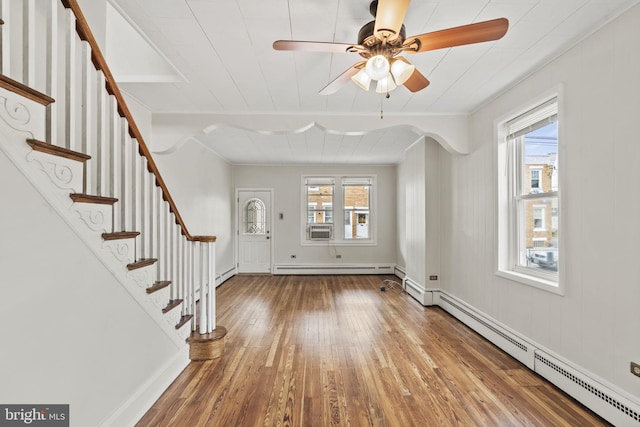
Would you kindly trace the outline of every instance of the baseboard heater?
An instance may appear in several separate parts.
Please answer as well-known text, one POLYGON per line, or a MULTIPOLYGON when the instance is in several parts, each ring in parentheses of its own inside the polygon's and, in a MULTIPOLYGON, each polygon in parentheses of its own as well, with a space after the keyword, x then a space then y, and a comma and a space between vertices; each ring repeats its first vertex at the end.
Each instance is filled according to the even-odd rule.
POLYGON ((395 267, 391 264, 340 264, 332 264, 324 265, 320 264, 314 265, 300 265, 290 264, 288 265, 275 265, 273 272, 276 275, 294 275, 347 274, 393 274, 395 267))
POLYGON ((617 426, 640 426, 640 408, 638 404, 626 397, 624 391, 617 391, 614 386, 607 386, 604 381, 598 380, 596 376, 547 352, 491 319, 482 313, 462 302, 440 291, 438 305, 491 342, 524 364, 530 369, 537 373, 611 423, 617 426))
POLYGON ((216 279, 216 287, 219 286, 227 280, 232 277, 236 274, 236 269, 235 267, 231 267, 217 276, 216 279))

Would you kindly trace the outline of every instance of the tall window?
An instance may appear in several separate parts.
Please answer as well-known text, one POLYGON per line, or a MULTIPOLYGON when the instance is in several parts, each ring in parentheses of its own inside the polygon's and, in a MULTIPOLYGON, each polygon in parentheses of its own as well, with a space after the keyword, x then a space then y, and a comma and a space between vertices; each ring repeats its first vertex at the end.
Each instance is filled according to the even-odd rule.
POLYGON ((323 244, 322 240, 331 240, 335 243, 375 245, 373 221, 374 184, 375 176, 326 176, 324 177, 303 177, 306 221, 304 222, 303 239, 303 244, 323 244), (331 235, 330 239, 323 238, 328 229, 331 235))
POLYGON ((504 174, 500 180, 501 203, 500 220, 500 232, 499 271, 509 273, 514 273, 528 283, 544 286, 558 286, 559 254, 559 237, 558 204, 559 184, 558 151, 558 107, 557 98, 553 98, 506 122, 501 129, 501 134, 505 136, 501 152, 502 165, 501 170, 504 174))
POLYGON ((370 235, 370 198, 371 178, 345 178, 342 183, 343 187, 343 211, 345 219, 344 239, 369 239, 370 235))

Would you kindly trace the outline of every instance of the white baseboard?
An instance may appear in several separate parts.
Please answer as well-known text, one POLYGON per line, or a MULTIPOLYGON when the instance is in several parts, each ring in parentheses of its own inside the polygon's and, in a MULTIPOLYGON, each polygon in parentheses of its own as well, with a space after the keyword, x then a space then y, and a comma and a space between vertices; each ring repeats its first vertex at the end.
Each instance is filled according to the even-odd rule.
POLYGON ((428 306, 437 305, 437 296, 433 294, 437 294, 437 290, 428 289, 423 285, 409 277, 405 276, 403 279, 403 289, 410 295, 423 305, 428 306))
POLYGON ((237 274, 237 271, 235 267, 232 267, 225 270, 216 277, 215 285, 216 287, 220 286, 224 282, 237 274))
POLYGON ((102 427, 115 426, 133 426, 138 422, 185 368, 189 363, 189 347, 185 346, 179 352, 153 375, 120 406, 111 416, 100 424, 102 427))
POLYGON ((394 274, 394 263, 386 264, 279 264, 274 266, 273 275, 320 275, 324 274, 328 275, 349 274, 394 274))
POLYGON ((436 289, 434 299, 439 306, 501 349, 515 358, 606 420, 617 426, 640 426, 640 403, 632 396, 605 381, 587 370, 564 359, 490 317, 461 300, 436 289))

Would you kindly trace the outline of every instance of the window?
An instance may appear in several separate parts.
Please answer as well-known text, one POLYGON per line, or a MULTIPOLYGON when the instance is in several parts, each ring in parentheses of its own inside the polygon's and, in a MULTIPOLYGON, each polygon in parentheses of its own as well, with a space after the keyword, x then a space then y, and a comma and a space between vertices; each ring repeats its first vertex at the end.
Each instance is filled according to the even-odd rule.
POLYGON ((370 178, 345 178, 342 183, 343 187, 343 201, 345 221, 344 239, 369 239, 370 235, 370 226, 369 222, 370 212, 370 192, 371 182, 370 178))
POLYGON ((499 153, 501 175, 499 179, 500 207, 499 225, 498 274, 538 287, 558 289, 559 253, 559 217, 558 112, 558 100, 554 97, 500 125, 499 134, 501 138, 499 153))
POLYGON ((245 219, 244 222, 244 234, 265 234, 266 222, 265 215, 266 209, 264 203, 259 199, 252 198, 247 201, 245 205, 244 212, 245 219))
POLYGON ((537 168, 531 168, 530 171, 530 186, 531 192, 534 192, 541 189, 540 186, 540 177, 541 169, 536 167, 537 168))
MULTIPOLYGON (((339 177, 327 176, 321 177, 303 177, 306 211, 306 219, 303 232, 302 244, 326 244, 326 242, 319 242, 310 234, 311 224, 330 224, 331 234, 331 240, 335 243, 348 244, 375 244, 372 209, 374 199, 373 195, 375 176, 343 176, 339 177), (339 224, 343 224, 341 231, 339 224)), ((315 226, 314 230, 319 226, 315 226)))
POLYGON ((307 214, 307 223, 311 224, 324 223, 328 223, 329 224, 333 222, 333 203, 334 183, 332 179, 327 180, 317 180, 307 183, 306 188, 307 214))
POLYGON ((532 207, 533 219, 533 231, 545 231, 544 215, 545 217, 545 205, 536 205, 532 207))

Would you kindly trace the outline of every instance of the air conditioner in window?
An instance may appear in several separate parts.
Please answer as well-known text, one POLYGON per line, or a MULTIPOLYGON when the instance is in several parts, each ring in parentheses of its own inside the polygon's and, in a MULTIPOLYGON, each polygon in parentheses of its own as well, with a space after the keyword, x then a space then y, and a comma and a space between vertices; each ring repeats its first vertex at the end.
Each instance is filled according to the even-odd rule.
POLYGON ((309 240, 329 240, 332 238, 333 224, 308 224, 308 232, 309 240))

